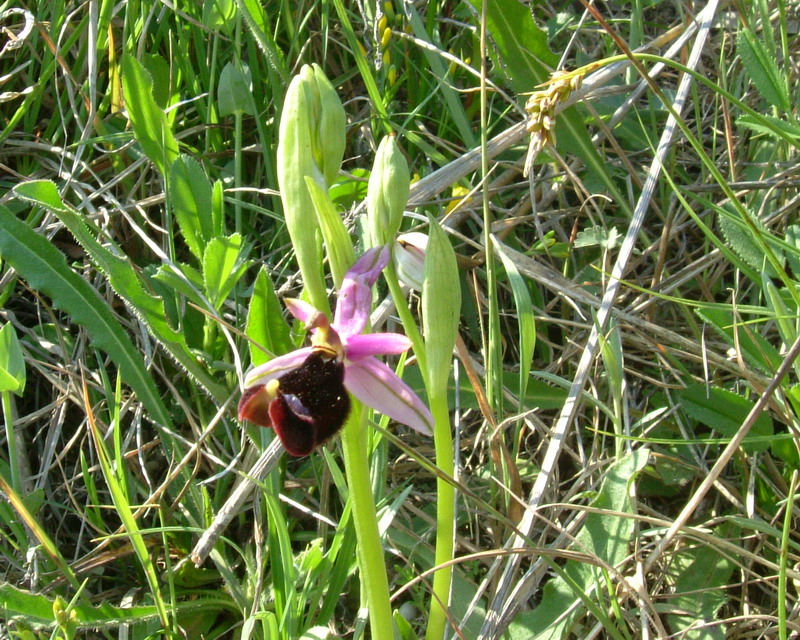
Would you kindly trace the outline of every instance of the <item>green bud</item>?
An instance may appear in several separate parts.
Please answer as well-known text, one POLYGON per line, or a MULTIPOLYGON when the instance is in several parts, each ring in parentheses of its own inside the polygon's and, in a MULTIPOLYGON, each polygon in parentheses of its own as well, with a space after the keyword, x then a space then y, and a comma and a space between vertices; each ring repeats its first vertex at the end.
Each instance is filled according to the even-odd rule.
POLYGON ((313 86, 317 86, 310 66, 304 66, 292 80, 287 90, 281 116, 277 154, 277 174, 287 227, 307 291, 314 306, 323 310, 327 309, 327 293, 321 270, 322 256, 317 237, 318 223, 305 180, 307 175, 319 183, 324 183, 324 178, 314 158, 313 150, 315 146, 312 131, 316 129, 313 86))
POLYGON ((314 63, 313 68, 313 90, 315 97, 316 121, 316 136, 314 152, 315 159, 328 187, 332 185, 338 176, 345 150, 346 116, 343 106, 336 91, 319 66, 314 63))
POLYGON ((408 198, 410 186, 410 176, 408 166, 393 136, 386 136, 379 145, 368 185, 367 202, 368 219, 371 239, 373 246, 385 245, 392 240, 399 229, 408 198))

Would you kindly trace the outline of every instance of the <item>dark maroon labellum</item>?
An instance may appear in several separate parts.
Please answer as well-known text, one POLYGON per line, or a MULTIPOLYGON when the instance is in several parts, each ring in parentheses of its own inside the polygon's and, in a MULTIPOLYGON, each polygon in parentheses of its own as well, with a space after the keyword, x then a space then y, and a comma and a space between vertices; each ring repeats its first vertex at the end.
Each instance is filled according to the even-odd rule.
POLYGON ((274 397, 265 401, 260 400, 267 393, 263 385, 246 390, 240 401, 240 415, 261 426, 273 427, 288 453, 294 456, 305 456, 334 435, 342 426, 350 411, 350 398, 344 386, 344 364, 324 350, 314 350, 300 366, 284 374, 278 381, 279 385, 274 397))

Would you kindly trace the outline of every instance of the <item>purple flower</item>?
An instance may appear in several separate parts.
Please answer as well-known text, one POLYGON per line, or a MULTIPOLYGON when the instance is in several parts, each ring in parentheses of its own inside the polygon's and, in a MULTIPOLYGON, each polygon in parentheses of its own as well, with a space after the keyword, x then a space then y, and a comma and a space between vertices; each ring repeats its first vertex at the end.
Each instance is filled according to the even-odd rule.
POLYGON ((339 292, 333 322, 310 304, 296 299, 285 299, 288 311, 312 330, 311 346, 298 349, 251 370, 245 377, 245 390, 239 402, 239 420, 247 419, 257 425, 274 428, 288 453, 295 456, 305 455, 334 435, 343 424, 350 411, 349 392, 360 401, 393 419, 427 435, 431 435, 432 415, 420 399, 388 366, 376 359, 376 355, 401 354, 411 346, 411 341, 404 335, 392 333, 361 334, 369 318, 372 297, 371 289, 388 261, 389 253, 386 247, 368 250, 346 274, 339 292))

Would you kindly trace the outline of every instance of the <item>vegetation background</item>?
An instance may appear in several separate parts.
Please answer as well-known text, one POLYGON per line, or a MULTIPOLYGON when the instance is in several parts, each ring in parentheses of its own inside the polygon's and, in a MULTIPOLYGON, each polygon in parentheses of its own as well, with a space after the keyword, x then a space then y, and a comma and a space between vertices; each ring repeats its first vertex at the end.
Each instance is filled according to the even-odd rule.
MULTIPOLYGON (((461 329, 450 388, 458 499, 454 579, 446 638, 786 638, 800 633, 798 508, 800 299, 798 3, 779 0, 702 4, 651 0, 585 5, 510 0, 393 2, 211 0, 54 2, 0 3, 0 40, 0 384, 5 429, 0 441, 0 637, 370 638, 345 483, 336 442, 304 459, 284 459, 235 518, 202 568, 186 561, 192 548, 273 432, 240 427, 234 416, 241 374, 254 356, 243 331, 278 352, 304 338, 284 322, 279 297, 298 294, 301 286, 284 222, 274 161, 285 88, 303 64, 318 63, 335 87, 348 115, 344 169, 330 194, 357 243, 364 233, 361 204, 378 141, 395 133, 415 178, 403 231, 426 229, 426 213, 441 221, 458 256, 462 292, 461 329), (579 70, 544 86, 554 69, 579 70)), ((376 419, 371 464, 398 635, 422 637, 430 604, 437 474, 430 440, 376 419)), ((411 360, 402 375, 422 392, 421 376, 411 360)))

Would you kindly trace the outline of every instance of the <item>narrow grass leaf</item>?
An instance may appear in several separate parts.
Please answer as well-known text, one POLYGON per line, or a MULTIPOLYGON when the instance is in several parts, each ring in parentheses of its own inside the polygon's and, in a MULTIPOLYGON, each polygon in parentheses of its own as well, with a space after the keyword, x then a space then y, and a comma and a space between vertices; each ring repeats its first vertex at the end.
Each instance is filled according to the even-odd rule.
POLYGON ((502 243, 498 242, 495 236, 491 236, 493 243, 506 271, 514 298, 519 331, 519 361, 520 365, 519 380, 520 407, 526 398, 531 366, 536 343, 536 329, 534 311, 526 281, 522 276, 514 263, 504 251, 502 243))
POLYGON ((86 328, 92 341, 109 355, 119 368, 125 383, 134 390, 154 421, 164 426, 171 426, 171 419, 156 388, 152 377, 143 364, 141 352, 135 347, 106 303, 90 285, 67 266, 64 256, 49 242, 15 217, 7 208, 0 206, 0 257, 7 261, 33 289, 40 290, 52 299, 54 305, 69 314, 74 322, 86 328))
POLYGON ((289 328, 282 315, 283 311, 274 289, 273 282, 265 265, 259 272, 255 282, 252 296, 249 303, 245 333, 251 341, 249 345, 252 366, 257 366, 266 362, 276 355, 280 355, 291 351, 294 347, 291 338, 289 328))
POLYGON ((158 105, 153 95, 153 80, 142 64, 131 55, 125 55, 122 59, 122 79, 125 103, 135 137, 140 144, 145 154, 156 166, 162 175, 166 177, 168 169, 178 156, 178 144, 169 126, 165 113, 158 105))
POLYGON ((200 164, 189 156, 181 155, 170 165, 170 192, 172 209, 184 240, 192 253, 198 261, 202 261, 206 245, 214 236, 214 229, 212 201, 212 187, 200 164))
MULTIPOLYGON (((125 471, 120 467, 116 473, 112 468, 111 460, 102 436, 99 431, 90 408, 87 389, 84 385, 84 394, 89 426, 103 475, 110 492, 116 513, 120 519, 124 528, 127 533, 138 560, 145 574, 149 588, 159 614, 159 618, 163 628, 167 629, 169 625, 169 619, 165 603, 161 593, 158 577, 136 520, 133 516, 130 503, 126 492, 124 482, 119 481, 125 471)), ((112 427, 117 430, 121 429, 118 423, 112 427)))
MULTIPOLYGON (((739 395, 725 389, 701 384, 694 384, 678 391, 682 409, 689 416, 728 438, 733 438, 740 429, 748 414, 752 410, 754 403, 739 395)), ((768 436, 772 436, 774 432, 772 420, 768 413, 764 412, 758 416, 742 446, 744 450, 751 453, 765 451, 769 446, 768 436), (753 440, 758 436, 762 438, 759 442, 753 440)))
POLYGON ((695 313, 716 330, 731 347, 737 349, 743 356, 748 365, 758 368, 763 373, 772 375, 784 360, 778 351, 769 341, 756 331, 755 325, 749 325, 736 320, 731 312, 715 308, 698 308, 695 313))
POLYGON ((53 541, 45 530, 39 523, 27 507, 21 496, 6 482, 0 474, 0 490, 5 498, 39 543, 42 549, 58 569, 61 575, 76 591, 80 589, 79 581, 53 541))

